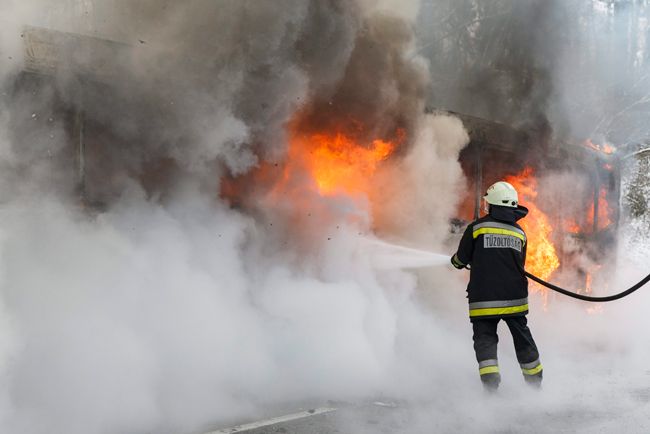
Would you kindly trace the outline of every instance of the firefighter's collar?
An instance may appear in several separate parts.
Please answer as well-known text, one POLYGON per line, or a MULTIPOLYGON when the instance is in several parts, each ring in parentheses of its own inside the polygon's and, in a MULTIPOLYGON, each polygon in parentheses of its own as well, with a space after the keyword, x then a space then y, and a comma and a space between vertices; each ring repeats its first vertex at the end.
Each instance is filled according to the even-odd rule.
POLYGON ((516 208, 514 208, 496 205, 491 205, 489 215, 494 219, 510 223, 516 222, 528 214, 528 209, 525 207, 520 205, 516 208))

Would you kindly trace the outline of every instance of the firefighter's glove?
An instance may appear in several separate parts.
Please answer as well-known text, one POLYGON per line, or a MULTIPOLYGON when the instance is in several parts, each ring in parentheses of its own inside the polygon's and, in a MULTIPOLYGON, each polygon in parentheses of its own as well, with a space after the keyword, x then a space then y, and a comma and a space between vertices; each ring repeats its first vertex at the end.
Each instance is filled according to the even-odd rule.
POLYGON ((462 269, 466 267, 466 264, 463 263, 459 260, 457 255, 453 255, 455 256, 451 257, 451 263, 454 267, 458 269, 462 269))

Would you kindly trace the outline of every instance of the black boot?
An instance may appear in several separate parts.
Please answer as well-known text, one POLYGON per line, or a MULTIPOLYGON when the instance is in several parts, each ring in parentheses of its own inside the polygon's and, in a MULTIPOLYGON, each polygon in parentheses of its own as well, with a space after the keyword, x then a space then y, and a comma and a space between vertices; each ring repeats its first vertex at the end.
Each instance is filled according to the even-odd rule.
POLYGON ((495 392, 498 388, 501 380, 500 373, 489 373, 481 375, 481 379, 484 389, 489 392, 495 392))
POLYGON ((523 375, 526 383, 530 386, 536 389, 541 389, 543 374, 542 376, 542 372, 540 372, 534 375, 527 375, 525 374, 523 375))

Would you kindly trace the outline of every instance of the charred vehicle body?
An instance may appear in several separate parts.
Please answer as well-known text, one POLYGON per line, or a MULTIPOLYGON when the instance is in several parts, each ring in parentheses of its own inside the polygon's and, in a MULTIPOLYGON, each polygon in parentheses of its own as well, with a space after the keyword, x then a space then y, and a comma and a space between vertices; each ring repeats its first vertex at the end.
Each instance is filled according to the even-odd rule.
POLYGON ((594 281, 606 285, 606 271, 614 267, 616 247, 616 235, 620 219, 621 161, 614 147, 608 144, 595 144, 590 141, 572 142, 553 141, 542 131, 523 131, 505 125, 466 115, 453 113, 461 119, 470 136, 470 143, 461 153, 459 159, 468 183, 467 194, 458 211, 458 218, 452 222, 452 232, 459 232, 468 223, 482 214, 482 198, 487 187, 496 181, 505 180, 514 185, 520 193, 520 202, 532 211, 522 222, 531 242, 528 254, 527 269, 534 274, 573 286, 577 285, 580 292, 590 293, 594 281))

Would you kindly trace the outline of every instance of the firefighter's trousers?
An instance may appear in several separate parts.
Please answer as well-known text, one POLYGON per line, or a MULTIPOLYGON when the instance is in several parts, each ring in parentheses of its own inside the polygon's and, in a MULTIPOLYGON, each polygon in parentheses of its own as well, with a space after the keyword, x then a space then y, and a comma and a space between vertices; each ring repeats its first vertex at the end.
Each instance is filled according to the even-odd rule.
POLYGON ((516 316, 512 317, 487 319, 472 319, 474 347, 479 367, 479 371, 483 384, 488 388, 495 388, 499 386, 500 376, 497 355, 497 347, 498 341, 497 326, 501 318, 505 321, 511 333, 513 339, 517 357, 524 377, 529 384, 540 386, 542 378, 542 369, 537 348, 527 324, 526 316, 516 316))

